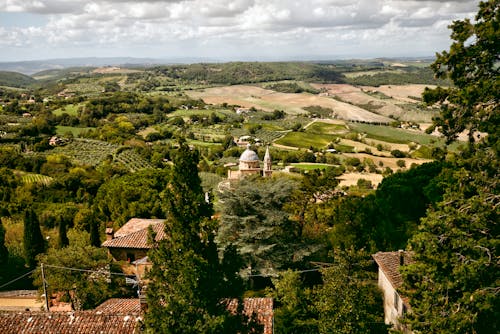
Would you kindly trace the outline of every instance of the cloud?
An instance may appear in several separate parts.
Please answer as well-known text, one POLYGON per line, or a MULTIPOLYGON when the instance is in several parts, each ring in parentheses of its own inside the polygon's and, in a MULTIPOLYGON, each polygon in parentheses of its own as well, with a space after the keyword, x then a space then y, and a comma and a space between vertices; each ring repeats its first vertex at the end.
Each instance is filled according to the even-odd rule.
POLYGON ((141 52, 148 49, 181 52, 187 50, 216 55, 247 53, 297 54, 306 52, 324 54, 359 52, 390 50, 392 44, 394 49, 408 48, 409 40, 416 46, 407 52, 415 52, 418 45, 423 53, 432 54, 436 48, 443 49, 448 41, 449 32, 446 27, 452 20, 475 16, 479 0, 457 0, 453 1, 427 0, 315 0, 304 1, 272 0, 97 0, 90 1, 78 0, 0 0, 0 11, 4 16, 11 12, 22 13, 32 13, 48 18, 29 25, 24 21, 22 26, 0 24, 0 45, 10 53, 9 48, 50 48, 53 52, 92 47, 95 52, 105 53, 112 49, 134 52, 135 45, 140 47, 141 52))

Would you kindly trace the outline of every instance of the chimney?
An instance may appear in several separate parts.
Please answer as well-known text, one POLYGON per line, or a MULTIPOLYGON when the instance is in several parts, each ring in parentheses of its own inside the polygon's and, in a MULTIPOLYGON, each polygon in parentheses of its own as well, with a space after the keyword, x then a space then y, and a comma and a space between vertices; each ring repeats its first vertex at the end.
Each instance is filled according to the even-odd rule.
POLYGON ((402 266, 404 265, 404 252, 405 254, 404 250, 398 250, 399 260, 399 265, 402 266))
POLYGON ((114 233, 113 228, 106 228, 106 232, 105 230, 106 236, 106 240, 108 241, 114 239, 114 233))

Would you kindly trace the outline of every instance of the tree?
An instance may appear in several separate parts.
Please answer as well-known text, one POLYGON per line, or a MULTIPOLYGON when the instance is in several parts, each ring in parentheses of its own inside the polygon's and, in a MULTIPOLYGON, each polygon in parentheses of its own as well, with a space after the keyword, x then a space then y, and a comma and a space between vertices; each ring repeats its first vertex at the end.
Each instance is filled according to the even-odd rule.
POLYGON ((275 333, 279 334, 304 333, 313 333, 317 332, 317 327, 315 323, 316 314, 314 310, 310 305, 312 301, 312 289, 304 286, 304 283, 299 272, 288 270, 280 274, 280 277, 272 280, 274 286, 273 290, 267 290, 273 298, 275 302, 274 323, 275 333))
MULTIPOLYGON (((70 230, 68 234, 70 241, 69 246, 59 249, 51 248, 44 254, 38 257, 39 262, 45 264, 45 278, 50 292, 54 293, 58 292, 63 293, 63 298, 70 301, 74 309, 78 310, 94 308, 105 300, 113 296, 114 293, 120 290, 119 281, 123 281, 123 276, 113 277, 109 274, 110 270, 110 265, 106 250, 102 248, 93 247, 89 245, 89 234, 84 231, 80 231, 70 230), (93 272, 78 271, 78 269, 95 271, 93 272), (76 270, 70 270, 59 267, 71 268, 76 270)), ((39 266, 33 276, 35 277, 34 284, 42 290, 41 271, 39 266)), ((125 290, 119 291, 123 294, 125 290)))
POLYGON ((5 245, 5 229, 3 226, 1 219, 0 220, 0 264, 6 263, 8 258, 8 251, 5 245))
POLYGON ((343 251, 336 249, 333 262, 327 267, 320 270, 321 282, 313 286, 307 286, 300 273, 291 271, 282 272, 280 279, 273 279, 274 289, 269 292, 276 299, 275 316, 275 333, 369 333, 373 334, 387 333, 387 327, 383 321, 382 301, 381 294, 374 283, 375 273, 370 269, 371 261, 367 252, 350 249, 343 251))
POLYGON ((412 310, 407 319, 413 331, 430 332, 445 332, 453 327, 453 333, 491 333, 500 331, 499 312, 500 308, 499 289, 499 277, 500 267, 498 256, 500 230, 498 225, 500 201, 498 178, 490 178, 485 172, 474 173, 462 168, 455 173, 456 181, 447 191, 442 202, 423 219, 418 233, 410 240, 410 249, 414 251, 415 264, 408 266, 404 274, 405 287, 404 292, 409 297, 412 310))
POLYGON ((69 240, 67 236, 67 226, 66 222, 62 219, 59 221, 58 228, 58 246, 59 248, 63 248, 69 245, 69 240))
POLYGON ((468 20, 456 21, 451 25, 453 42, 449 52, 443 51, 433 65, 437 75, 451 78, 455 86, 447 90, 446 95, 447 103, 443 104, 440 118, 435 122, 451 142, 463 129, 469 129, 470 144, 467 149, 459 152, 450 168, 453 181, 446 184, 444 198, 421 222, 418 233, 411 239, 409 247, 414 253, 415 263, 407 267, 403 274, 405 284, 403 291, 409 296, 412 309, 405 320, 415 332, 448 332, 452 327, 454 333, 491 333, 500 331, 499 311, 500 307, 498 274, 500 265, 498 261, 499 238, 500 230, 498 226, 500 202, 499 187, 500 172, 498 138, 499 133, 498 66, 500 43, 500 6, 498 0, 480 2, 475 24, 468 20), (477 131, 485 131, 488 135, 475 144, 473 134, 477 131))
MULTIPOLYGON (((167 216, 165 227, 166 238, 156 243, 149 254, 153 266, 150 272, 151 281, 147 289, 148 303, 148 311, 145 317, 145 324, 150 332, 175 333, 229 333, 242 332, 241 327, 244 323, 235 320, 227 310, 224 298, 237 297, 242 291, 232 291, 228 287, 238 288, 238 284, 234 284, 236 269, 229 264, 229 272, 225 272, 219 260, 217 248, 214 239, 215 221, 210 218, 212 214, 212 206, 205 201, 200 179, 197 172, 198 152, 190 150, 186 143, 182 143, 174 159, 173 173, 169 183, 162 195, 167 216)), ((227 264, 230 259, 226 258, 223 263, 227 264)))
POLYGON ((32 208, 28 208, 24 213, 24 230, 23 243, 26 263, 29 267, 33 267, 36 263, 36 256, 41 253, 45 252, 45 241, 42 235, 38 218, 35 212, 32 208))
POLYGON ((445 134, 449 141, 455 139, 459 133, 466 129, 470 130, 469 137, 472 142, 475 131, 482 131, 488 133, 486 140, 498 152, 498 142, 500 119, 499 109, 500 105, 499 96, 500 86, 498 62, 500 58, 500 6, 498 0, 481 1, 474 23, 468 19, 456 21, 450 26, 452 32, 451 37, 453 41, 449 51, 444 51, 437 54, 437 60, 431 65, 437 77, 451 79, 454 85, 444 92, 441 88, 436 92, 428 89, 423 96, 425 102, 430 103, 438 102, 442 103, 441 114, 435 121, 435 125, 445 134))
POLYGON ((323 284, 315 289, 313 304, 318 315, 317 320, 318 333, 322 334, 333 333, 387 333, 387 327, 383 321, 382 302, 381 294, 374 282, 374 273, 368 269, 371 262, 367 253, 350 249, 343 252, 336 250, 333 264, 329 267, 322 269, 323 284))
POLYGON ((287 268, 302 261, 305 256, 310 254, 314 247, 304 242, 300 232, 300 226, 290 218, 290 214, 284 211, 285 204, 292 200, 292 191, 296 186, 296 182, 287 178, 262 178, 258 176, 244 178, 232 189, 220 194, 222 209, 221 222, 217 236, 217 242, 222 249, 228 245, 235 245, 250 270, 248 274, 259 273, 268 275, 278 270, 287 268))
POLYGON ((144 218, 159 217, 163 217, 165 214, 162 208, 160 194, 166 186, 169 174, 169 169, 164 170, 146 170, 123 176, 111 179, 100 187, 95 199, 94 206, 97 212, 121 226, 132 217, 140 217, 144 218), (115 196, 118 192, 121 196, 115 196))

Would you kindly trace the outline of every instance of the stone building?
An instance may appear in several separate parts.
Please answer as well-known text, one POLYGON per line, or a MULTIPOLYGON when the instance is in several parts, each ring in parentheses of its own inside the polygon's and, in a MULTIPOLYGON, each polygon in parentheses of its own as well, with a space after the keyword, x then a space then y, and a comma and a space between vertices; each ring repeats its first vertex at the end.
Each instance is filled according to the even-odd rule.
POLYGON ((404 333, 411 333, 411 331, 403 325, 400 321, 410 309, 408 298, 400 294, 398 290, 403 284, 403 280, 400 272, 400 268, 405 265, 413 263, 412 253, 401 250, 394 252, 378 252, 372 255, 379 268, 378 273, 378 287, 382 290, 384 303, 384 317, 385 323, 393 325, 394 329, 398 330, 404 333))
POLYGON ((243 152, 239 159, 239 167, 237 171, 231 170, 228 171, 228 180, 238 180, 246 176, 251 175, 261 175, 267 177, 272 175, 272 162, 271 157, 269 151, 269 147, 267 147, 264 159, 264 167, 265 168, 261 169, 260 164, 260 160, 256 152, 250 149, 250 145, 247 145, 247 149, 243 152))

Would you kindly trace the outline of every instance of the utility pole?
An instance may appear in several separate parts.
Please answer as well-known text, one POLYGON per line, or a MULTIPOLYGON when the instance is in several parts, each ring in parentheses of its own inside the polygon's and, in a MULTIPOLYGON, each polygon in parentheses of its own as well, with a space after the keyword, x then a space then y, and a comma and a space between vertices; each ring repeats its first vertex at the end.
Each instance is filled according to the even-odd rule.
POLYGON ((41 263, 41 269, 42 281, 44 293, 45 299, 46 308, 47 312, 50 312, 49 306, 48 295, 47 296, 46 282, 45 278, 44 271, 43 263, 41 263))

